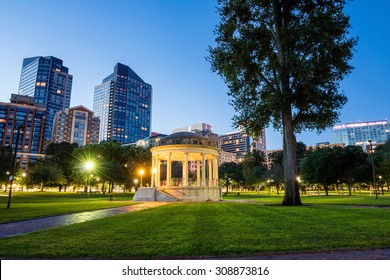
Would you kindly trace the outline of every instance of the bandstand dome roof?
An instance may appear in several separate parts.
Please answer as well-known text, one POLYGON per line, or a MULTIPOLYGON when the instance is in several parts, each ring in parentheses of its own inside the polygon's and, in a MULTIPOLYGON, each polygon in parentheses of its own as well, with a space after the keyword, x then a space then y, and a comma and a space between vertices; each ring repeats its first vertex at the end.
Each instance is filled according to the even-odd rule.
POLYGON ((201 135, 197 133, 189 132, 178 132, 167 136, 161 139, 155 146, 174 145, 182 145, 180 144, 187 145, 189 144, 194 145, 201 145, 206 146, 217 147, 217 143, 211 139, 207 137, 201 135))

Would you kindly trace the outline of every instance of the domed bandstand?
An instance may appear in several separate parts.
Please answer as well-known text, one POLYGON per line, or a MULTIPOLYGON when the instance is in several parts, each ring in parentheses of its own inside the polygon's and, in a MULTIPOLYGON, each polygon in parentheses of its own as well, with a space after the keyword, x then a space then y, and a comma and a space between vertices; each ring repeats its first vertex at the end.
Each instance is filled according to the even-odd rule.
POLYGON ((152 155, 152 178, 151 182, 152 188, 139 188, 133 200, 166 201, 216 201, 221 199, 221 189, 218 184, 218 151, 217 144, 211 139, 189 132, 179 132, 168 136, 155 143, 151 149, 152 155))

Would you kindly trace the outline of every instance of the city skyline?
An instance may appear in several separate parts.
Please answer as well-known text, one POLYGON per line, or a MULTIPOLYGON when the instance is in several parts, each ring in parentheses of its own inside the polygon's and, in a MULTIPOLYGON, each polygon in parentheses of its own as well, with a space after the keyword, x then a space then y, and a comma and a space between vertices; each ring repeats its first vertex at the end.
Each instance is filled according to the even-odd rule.
MULTIPOLYGON (((63 60, 73 77, 72 97, 70 106, 82 105, 92 110, 94 87, 112 70, 112 66, 118 62, 128 65, 153 86, 152 131, 169 134, 172 128, 200 122, 211 123, 216 133, 223 134, 236 129, 231 126, 234 110, 228 103, 227 88, 222 79, 210 70, 210 65, 205 59, 209 45, 214 45, 213 31, 219 20, 215 7, 218 1, 131 1, 124 3, 120 1, 102 2, 78 1, 68 1, 61 9, 61 17, 58 16, 58 5, 45 1, 30 2, 4 0, 2 5, 8 12, 0 19, 1 35, 6 39, 0 48, 0 76, 3 80, 0 84, 0 101, 8 103, 11 93, 17 93, 23 58, 35 56, 54 56, 63 60), (45 16, 37 16, 45 6, 45 16)), ((347 7, 347 13, 351 16, 352 36, 360 36, 354 57, 351 63, 355 68, 351 75, 341 83, 341 88, 350 99, 341 111, 340 123, 388 119, 389 115, 386 105, 390 104, 389 89, 386 76, 390 60, 387 48, 390 33, 386 19, 386 12, 390 5, 387 1, 352 1, 347 7)), ((314 132, 306 132, 296 138, 308 145, 314 145, 319 142, 332 142, 331 127, 325 133, 318 135, 314 132)), ((273 132, 273 128, 267 128, 267 149, 281 148, 282 142, 281 134, 273 132)))

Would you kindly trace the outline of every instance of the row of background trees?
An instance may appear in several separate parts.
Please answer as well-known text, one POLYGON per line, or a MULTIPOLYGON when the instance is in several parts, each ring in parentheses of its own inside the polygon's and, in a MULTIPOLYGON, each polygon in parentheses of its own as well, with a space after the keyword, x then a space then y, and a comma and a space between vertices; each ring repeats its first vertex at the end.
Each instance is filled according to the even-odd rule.
MULTIPOLYGON (((38 160, 35 164, 31 164, 26 173, 19 168, 17 172, 17 180, 20 185, 31 187, 38 187, 42 190, 48 187, 58 187, 60 191, 70 186, 74 189, 90 186, 101 187, 102 192, 112 192, 115 185, 122 185, 124 190, 130 190, 132 186, 139 186, 139 183, 135 184, 134 179, 139 178, 137 171, 141 169, 145 171, 144 178, 144 185, 150 182, 151 154, 149 150, 138 146, 122 146, 118 143, 114 142, 103 142, 99 144, 87 145, 79 148, 77 144, 71 144, 64 142, 57 144, 50 144, 47 148, 45 158, 38 160)), ((0 183, 6 191, 9 175, 6 171, 11 170, 12 156, 12 149, 9 147, 1 147, 0 158, 0 183)))
MULTIPOLYGON (((374 153, 365 153, 362 148, 358 146, 334 147, 326 147, 315 149, 307 149, 306 145, 301 142, 297 142, 297 156, 296 160, 298 167, 298 173, 297 182, 303 194, 307 188, 323 189, 327 196, 330 189, 341 191, 346 186, 350 195, 357 188, 368 188, 372 187, 373 179, 371 160, 373 160, 377 178, 377 184, 381 189, 383 194, 385 185, 390 186, 390 141, 382 145, 377 147, 374 153)), ((266 161, 265 154, 259 151, 255 151, 247 155, 246 159, 241 163, 225 163, 221 165, 219 170, 220 180, 220 184, 226 188, 226 193, 234 189, 245 188, 254 190, 269 189, 267 190, 275 189, 277 193, 284 188, 284 180, 283 151, 271 153, 269 161, 271 162, 268 169, 266 161)))
MULTIPOLYGON (((126 192, 138 184, 134 184, 134 180, 139 178, 137 171, 141 169, 145 171, 143 184, 150 184, 151 154, 148 149, 136 146, 122 146, 115 142, 103 142, 98 144, 79 147, 75 144, 64 143, 50 144, 46 152, 47 156, 30 167, 26 174, 20 168, 17 173, 17 182, 22 185, 30 187, 38 187, 42 190, 48 187, 58 187, 60 191, 70 186, 83 189, 86 185, 93 186, 100 186, 102 191, 111 192, 115 185, 121 185, 126 192), (88 162, 93 162, 94 166, 89 171, 84 165, 88 162)), ((298 172, 300 180, 299 185, 302 192, 309 188, 323 189, 327 195, 330 188, 339 191, 345 186, 351 195, 355 187, 369 187, 373 181, 371 159, 374 163, 379 186, 382 190, 385 184, 390 185, 390 141, 377 147, 374 153, 365 153, 360 146, 330 147, 309 150, 303 142, 297 142, 297 156, 298 172)), ((269 159, 271 163, 268 167, 264 152, 253 151, 239 164, 231 162, 222 164, 219 169, 220 185, 226 188, 226 193, 236 188, 259 189, 275 189, 277 193, 284 188, 284 178, 283 151, 278 151, 271 154, 269 159)), ((0 147, 0 183, 6 191, 11 167, 13 154, 11 147, 0 147)))

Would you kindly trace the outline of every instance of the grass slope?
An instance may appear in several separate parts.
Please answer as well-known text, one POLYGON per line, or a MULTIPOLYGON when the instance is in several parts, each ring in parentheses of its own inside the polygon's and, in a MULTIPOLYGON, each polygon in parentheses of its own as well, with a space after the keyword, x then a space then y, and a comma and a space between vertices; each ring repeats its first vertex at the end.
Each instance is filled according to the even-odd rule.
POLYGON ((2 239, 0 243, 0 258, 77 259, 180 258, 206 256, 221 257, 229 257, 272 252, 280 252, 310 250, 325 250, 343 248, 376 248, 390 246, 390 209, 311 206, 303 207, 282 207, 253 204, 226 203, 205 203, 175 204, 116 216, 84 223, 37 232, 20 236, 2 239))

